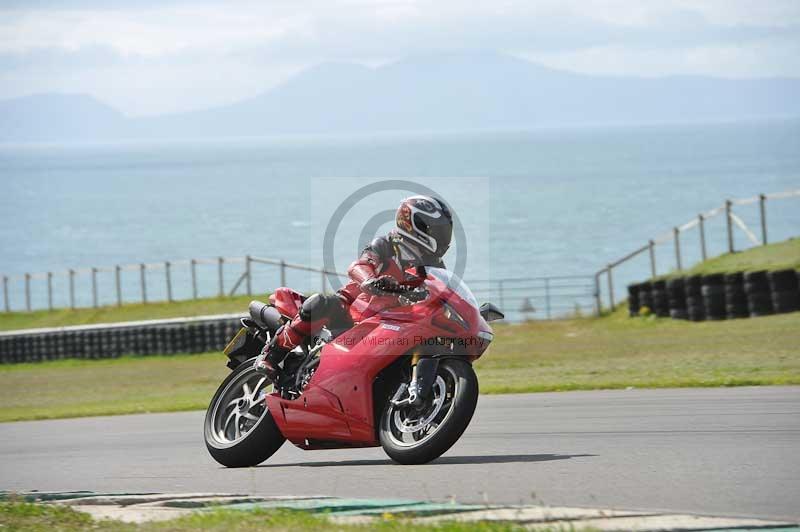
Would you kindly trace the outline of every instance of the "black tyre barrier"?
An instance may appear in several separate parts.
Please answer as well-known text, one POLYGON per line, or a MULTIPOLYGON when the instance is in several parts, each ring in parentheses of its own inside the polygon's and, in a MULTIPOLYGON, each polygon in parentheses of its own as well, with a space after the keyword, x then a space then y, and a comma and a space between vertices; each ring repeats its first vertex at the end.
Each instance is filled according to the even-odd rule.
POLYGON ((639 285, 639 298, 640 308, 647 307, 651 311, 653 311, 652 286, 652 282, 646 281, 639 285))
POLYGON ((775 313, 783 313, 792 312, 800 309, 800 294, 796 291, 783 291, 777 292, 773 291, 771 294, 773 309, 775 313))
POLYGON ((798 272, 791 269, 785 269, 783 270, 772 271, 767 274, 769 285, 771 290, 777 292, 794 291, 798 290, 798 286, 800 283, 798 280, 798 272))
POLYGON ((694 275, 685 278, 684 284, 684 288, 686 296, 687 314, 688 319, 692 321, 702 321, 706 319, 705 310, 702 294, 702 275, 694 275))
POLYGON ((720 274, 711 274, 702 276, 702 288, 703 302, 705 310, 706 319, 711 320, 723 320, 727 318, 726 309, 724 275, 720 274))
POLYGON ((769 284, 768 271, 755 271, 753 272, 747 272, 744 274, 745 288, 746 293, 755 292, 760 292, 769 291, 770 287, 769 284))
POLYGON ((751 317, 766 316, 774 313, 768 274, 767 270, 744 273, 745 291, 747 295, 749 313, 751 317))
POLYGON ((658 316, 669 316, 675 319, 688 319, 692 321, 717 320, 762 316, 778 313, 800 311, 800 272, 790 269, 771 271, 739 272, 723 274, 697 275, 663 280, 648 281, 628 286, 630 316, 640 315, 642 307, 647 307, 658 316), (632 294, 636 294, 635 302, 632 294))
POLYGON ((684 278, 673 278, 666 281, 666 290, 668 298, 669 315, 674 319, 688 319, 688 314, 685 287, 685 282, 684 278))
POLYGON ((800 309, 800 281, 798 278, 798 273, 793 270, 789 269, 770 272, 768 276, 771 292, 773 310, 777 313, 793 312, 800 309))
POLYGON ((652 282, 652 292, 653 310, 656 315, 660 317, 669 317, 669 307, 665 280, 657 280, 652 282))
POLYGON ((638 316, 640 308, 639 293, 639 289, 640 285, 636 284, 632 284, 627 287, 628 291, 628 296, 629 312, 630 316, 638 316))
POLYGON ((747 298, 744 289, 744 275, 740 272, 725 274, 724 278, 725 284, 725 292, 726 314, 728 319, 744 318, 749 317, 749 312, 747 304, 747 298))
POLYGON ((99 325, 91 327, 84 326, 45 330, 0 333, 0 363, 35 362, 68 358, 98 359, 111 358, 127 355, 141 355, 207 352, 221 350, 239 329, 239 319, 231 317, 204 320, 194 319, 160 320, 159 323, 130 325, 120 324, 99 325))

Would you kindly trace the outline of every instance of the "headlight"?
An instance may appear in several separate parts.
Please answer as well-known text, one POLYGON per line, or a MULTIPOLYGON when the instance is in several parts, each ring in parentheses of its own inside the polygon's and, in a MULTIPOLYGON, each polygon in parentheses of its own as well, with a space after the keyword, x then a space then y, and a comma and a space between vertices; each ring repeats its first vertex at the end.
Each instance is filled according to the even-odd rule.
POLYGON ((457 323, 466 330, 469 330, 469 325, 459 313, 452 307, 447 303, 443 303, 443 307, 444 309, 443 313, 446 318, 457 323))
POLYGON ((492 341, 493 339, 493 334, 489 332, 483 331, 477 332, 477 336, 488 343, 492 341))

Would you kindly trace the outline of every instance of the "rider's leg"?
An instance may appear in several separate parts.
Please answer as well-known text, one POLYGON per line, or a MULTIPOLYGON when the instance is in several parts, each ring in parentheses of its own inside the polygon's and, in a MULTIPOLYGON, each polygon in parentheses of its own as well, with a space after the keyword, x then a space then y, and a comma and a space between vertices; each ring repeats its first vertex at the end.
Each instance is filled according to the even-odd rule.
POLYGON ((297 316, 290 322, 279 329, 271 342, 265 349, 267 355, 263 360, 263 369, 270 373, 274 373, 279 364, 283 361, 290 351, 299 345, 307 337, 319 333, 323 326, 327 325, 331 322, 342 322, 348 315, 346 303, 336 295, 330 295, 314 294, 304 301, 297 316))

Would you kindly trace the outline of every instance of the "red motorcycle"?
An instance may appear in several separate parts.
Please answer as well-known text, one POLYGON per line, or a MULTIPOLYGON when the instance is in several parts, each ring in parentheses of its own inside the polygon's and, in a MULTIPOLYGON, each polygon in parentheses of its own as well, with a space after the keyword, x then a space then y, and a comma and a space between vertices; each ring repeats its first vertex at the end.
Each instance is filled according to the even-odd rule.
POLYGON ((402 464, 422 464, 439 457, 459 439, 472 418, 478 399, 478 381, 471 364, 483 354, 494 337, 488 322, 503 318, 503 314, 489 302, 480 307, 467 285, 451 272, 437 268, 418 268, 395 294, 372 297, 367 304, 357 300, 349 309, 355 325, 343 330, 327 329, 294 350, 284 361, 276 383, 254 368, 256 356, 282 325, 295 316, 304 297, 294 291, 291 298, 270 298, 270 305, 255 301, 250 304, 250 317, 242 319, 242 328, 224 350, 232 370, 212 398, 205 417, 205 441, 210 454, 218 463, 230 467, 256 466, 276 452, 286 439, 302 449, 320 449, 382 446, 389 457, 402 464))

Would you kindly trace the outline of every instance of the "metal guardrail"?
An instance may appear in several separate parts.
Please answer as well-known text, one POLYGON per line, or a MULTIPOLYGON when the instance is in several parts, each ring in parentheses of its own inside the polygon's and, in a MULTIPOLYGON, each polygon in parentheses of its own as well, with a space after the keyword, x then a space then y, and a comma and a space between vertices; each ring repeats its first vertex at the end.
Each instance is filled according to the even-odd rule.
POLYGON ((680 234, 696 227, 698 227, 701 259, 705 261, 708 257, 706 241, 705 223, 719 214, 725 214, 726 230, 726 248, 730 254, 735 251, 734 240, 734 230, 737 226, 754 246, 764 245, 768 244, 768 230, 766 206, 768 198, 774 200, 800 197, 800 188, 776 193, 764 194, 748 198, 728 200, 722 205, 700 214, 687 222, 658 237, 651 239, 643 246, 608 264, 594 274, 595 309, 599 313, 603 307, 601 288, 601 276, 605 274, 607 278, 608 306, 612 311, 615 309, 613 269, 648 251, 651 277, 657 277, 655 250, 656 245, 673 242, 674 248, 676 269, 681 272, 684 268, 681 252, 680 234), (743 206, 759 204, 760 240, 756 235, 733 210, 733 206, 743 206))

